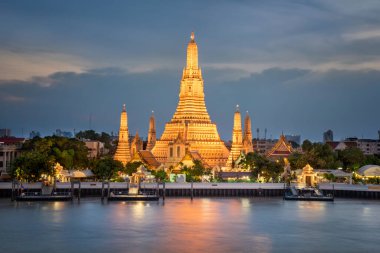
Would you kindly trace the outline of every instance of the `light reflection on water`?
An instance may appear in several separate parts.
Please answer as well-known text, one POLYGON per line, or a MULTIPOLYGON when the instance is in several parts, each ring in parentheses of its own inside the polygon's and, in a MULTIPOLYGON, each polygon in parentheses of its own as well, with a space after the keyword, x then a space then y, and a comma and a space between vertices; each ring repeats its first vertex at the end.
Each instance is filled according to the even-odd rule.
POLYGON ((196 198, 192 201, 184 198, 167 198, 165 204, 154 202, 117 202, 101 204, 98 199, 84 199, 79 203, 12 203, 7 200, 0 200, 0 252, 149 252, 318 252, 359 252, 372 251, 378 247, 377 240, 380 235, 380 220, 377 216, 380 212, 380 201, 338 200, 333 203, 321 202, 287 202, 277 198, 256 199, 242 198, 196 198))

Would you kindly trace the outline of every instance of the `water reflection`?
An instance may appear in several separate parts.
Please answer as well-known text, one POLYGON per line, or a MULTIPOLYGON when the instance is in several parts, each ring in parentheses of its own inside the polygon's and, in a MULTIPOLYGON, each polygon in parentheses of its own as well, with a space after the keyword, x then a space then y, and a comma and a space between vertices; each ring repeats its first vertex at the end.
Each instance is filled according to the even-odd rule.
POLYGON ((133 203, 114 202, 102 205, 98 200, 82 200, 80 206, 76 203, 20 203, 16 205, 6 201, 0 200, 0 252, 79 252, 161 252, 302 252, 306 250, 325 252, 340 251, 350 252, 371 251, 379 245, 375 239, 380 237, 380 221, 377 217, 380 210, 380 204, 376 202, 350 201, 337 201, 333 203, 311 202, 286 202, 281 199, 271 198, 264 199, 234 198, 223 199, 213 198, 196 198, 192 201, 185 199, 167 198, 165 204, 137 202, 133 203), (354 240, 355 244, 350 243, 354 240))

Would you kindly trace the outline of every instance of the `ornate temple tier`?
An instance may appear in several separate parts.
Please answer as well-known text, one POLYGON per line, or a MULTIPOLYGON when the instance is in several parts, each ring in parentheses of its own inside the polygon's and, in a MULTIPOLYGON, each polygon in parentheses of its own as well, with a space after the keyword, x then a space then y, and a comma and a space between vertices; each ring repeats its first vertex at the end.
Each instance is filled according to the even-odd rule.
POLYGON ((129 140, 128 121, 128 119, 125 105, 124 103, 120 119, 119 139, 117 149, 115 154, 114 159, 119 161, 123 163, 124 165, 130 161, 131 160, 131 156, 129 140))
POLYGON ((180 85, 179 102, 176 110, 171 121, 166 124, 165 128, 160 140, 157 140, 152 152, 158 161, 164 163, 168 166, 175 166, 183 157, 187 151, 197 151, 205 162, 211 167, 218 166, 223 166, 226 162, 229 152, 225 146, 218 133, 216 124, 212 123, 205 104, 204 86, 201 69, 198 65, 198 49, 194 39, 194 33, 192 33, 190 41, 187 48, 187 63, 184 69, 180 85))

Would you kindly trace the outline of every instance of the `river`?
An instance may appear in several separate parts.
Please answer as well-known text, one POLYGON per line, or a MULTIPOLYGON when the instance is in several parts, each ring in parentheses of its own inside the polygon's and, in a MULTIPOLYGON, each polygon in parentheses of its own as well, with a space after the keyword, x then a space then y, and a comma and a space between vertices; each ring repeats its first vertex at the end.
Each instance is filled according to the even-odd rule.
POLYGON ((36 203, 13 203, 5 199, 0 199, 0 252, 113 252, 270 252, 373 252, 380 251, 380 201, 338 199, 334 203, 325 202, 298 202, 284 201, 280 198, 197 198, 192 201, 188 198, 167 198, 164 204, 155 202, 149 203, 138 202, 132 203, 115 202, 102 204, 98 198, 81 199, 80 205, 76 202, 36 203))

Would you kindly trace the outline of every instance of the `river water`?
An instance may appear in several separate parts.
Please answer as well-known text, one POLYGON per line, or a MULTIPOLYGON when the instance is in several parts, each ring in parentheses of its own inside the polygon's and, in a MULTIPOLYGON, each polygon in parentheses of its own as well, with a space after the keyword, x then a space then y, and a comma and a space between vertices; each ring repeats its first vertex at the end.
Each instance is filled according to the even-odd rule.
POLYGON ((337 199, 334 203, 322 202, 300 202, 284 201, 279 198, 197 198, 192 201, 187 198, 167 198, 164 204, 160 202, 146 203, 141 202, 129 203, 118 202, 102 204, 99 199, 82 199, 79 205, 77 202, 35 203, 12 203, 8 200, 0 199, 0 252, 116 252, 265 252, 380 252, 380 201, 337 199))

